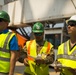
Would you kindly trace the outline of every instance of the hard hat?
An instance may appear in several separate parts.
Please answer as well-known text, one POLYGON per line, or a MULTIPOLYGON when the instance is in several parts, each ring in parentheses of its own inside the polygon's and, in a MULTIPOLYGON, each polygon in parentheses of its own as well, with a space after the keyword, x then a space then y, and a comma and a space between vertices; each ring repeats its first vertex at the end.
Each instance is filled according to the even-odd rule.
POLYGON ((38 22, 34 24, 32 30, 34 33, 40 33, 44 32, 44 27, 42 23, 38 22))
POLYGON ((71 21, 72 21, 76 22, 76 15, 73 15, 67 22, 67 23, 71 21))
POLYGON ((0 11, 0 18, 1 18, 6 21, 9 22, 10 22, 10 18, 8 14, 4 11, 0 11))

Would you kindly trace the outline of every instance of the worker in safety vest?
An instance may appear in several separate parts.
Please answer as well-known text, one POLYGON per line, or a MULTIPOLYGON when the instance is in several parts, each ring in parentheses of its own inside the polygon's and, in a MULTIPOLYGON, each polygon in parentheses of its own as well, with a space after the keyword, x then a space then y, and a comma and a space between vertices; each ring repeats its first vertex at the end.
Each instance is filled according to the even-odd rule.
POLYGON ((60 71, 60 75, 76 75, 76 15, 73 15, 67 22, 67 28, 70 39, 63 43, 58 47, 57 60, 55 69, 56 71, 60 71), (57 65, 60 64, 60 66, 57 65))
POLYGON ((17 39, 14 33, 10 32, 9 31, 7 28, 10 21, 10 18, 8 14, 4 11, 0 11, 0 75, 14 75, 14 71, 16 59, 16 54, 18 49, 19 50, 18 46, 17 39))
POLYGON ((49 64, 53 63, 54 59, 54 56, 53 45, 49 42, 45 40, 43 40, 44 34, 44 27, 42 23, 38 22, 34 24, 32 30, 33 34, 35 39, 31 40, 26 42, 25 51, 26 53, 27 51, 27 55, 24 59, 24 62, 25 66, 26 66, 24 71, 24 75, 49 75, 49 64))

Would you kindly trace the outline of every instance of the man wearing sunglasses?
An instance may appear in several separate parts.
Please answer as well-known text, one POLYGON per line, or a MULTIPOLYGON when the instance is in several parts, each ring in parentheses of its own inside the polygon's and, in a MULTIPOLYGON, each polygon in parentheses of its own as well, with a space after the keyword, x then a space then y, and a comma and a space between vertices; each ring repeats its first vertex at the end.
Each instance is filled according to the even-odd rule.
POLYGON ((14 33, 10 32, 9 31, 7 28, 10 21, 10 18, 8 14, 4 11, 0 11, 0 75, 14 75, 14 71, 16 59, 17 52, 18 48, 19 50, 16 36, 14 33))
POLYGON ((67 22, 67 27, 68 33, 70 37, 70 39, 60 45, 58 49, 57 59, 58 63, 62 64, 61 65, 61 68, 57 67, 55 67, 56 72, 57 71, 60 71, 60 75, 76 75, 76 15, 72 16, 67 22))
POLYGON ((24 75, 49 75, 49 64, 53 63, 54 59, 54 55, 53 46, 50 42, 44 40, 44 27, 42 23, 38 22, 34 24, 32 30, 34 37, 34 39, 26 42, 25 51, 27 51, 27 55, 26 58, 22 59, 24 60, 24 63, 26 67, 25 68, 24 75))

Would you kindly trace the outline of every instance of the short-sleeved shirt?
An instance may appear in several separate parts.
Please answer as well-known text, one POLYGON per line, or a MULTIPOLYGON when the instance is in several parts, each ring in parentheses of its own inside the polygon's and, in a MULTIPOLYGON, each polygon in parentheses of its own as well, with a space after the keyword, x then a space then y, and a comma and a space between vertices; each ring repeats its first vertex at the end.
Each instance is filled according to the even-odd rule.
MULTIPOLYGON (((18 43, 18 41, 16 37, 17 36, 13 36, 10 42, 9 41, 9 46, 10 50, 15 51, 19 50, 18 43)), ((10 31, 7 29, 5 31, 4 29, 1 33, 0 31, 0 35, 2 33, 6 33, 10 31)))

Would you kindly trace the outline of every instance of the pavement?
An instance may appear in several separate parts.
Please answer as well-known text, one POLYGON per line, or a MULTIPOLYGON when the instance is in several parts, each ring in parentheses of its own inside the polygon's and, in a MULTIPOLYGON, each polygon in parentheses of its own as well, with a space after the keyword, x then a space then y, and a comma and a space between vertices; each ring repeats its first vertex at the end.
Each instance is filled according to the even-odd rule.
POLYGON ((23 75, 23 74, 25 67, 23 63, 16 62, 15 73, 14 75, 23 75))
MULTIPOLYGON (((15 71, 14 75, 23 75, 24 70, 25 68, 24 64, 17 62, 16 63, 15 71)), ((52 67, 49 67, 49 74, 52 75, 59 75, 59 73, 56 73, 52 67)))

